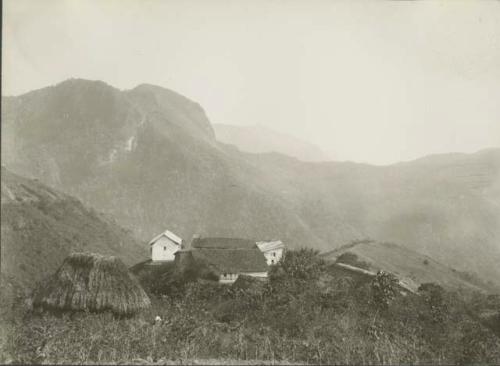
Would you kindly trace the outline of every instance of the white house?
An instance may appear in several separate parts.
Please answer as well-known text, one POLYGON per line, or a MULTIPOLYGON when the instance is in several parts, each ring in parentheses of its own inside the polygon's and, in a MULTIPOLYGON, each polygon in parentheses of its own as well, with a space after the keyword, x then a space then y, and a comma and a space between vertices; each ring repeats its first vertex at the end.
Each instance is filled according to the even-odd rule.
POLYGON ((176 252, 181 249, 182 239, 177 236, 169 230, 165 231, 154 238, 149 242, 151 255, 152 262, 167 261, 174 261, 176 252))
POLYGON ((279 262, 282 257, 284 252, 285 246, 283 242, 279 240, 273 241, 261 241, 256 243, 258 247, 265 257, 268 265, 273 265, 279 262))

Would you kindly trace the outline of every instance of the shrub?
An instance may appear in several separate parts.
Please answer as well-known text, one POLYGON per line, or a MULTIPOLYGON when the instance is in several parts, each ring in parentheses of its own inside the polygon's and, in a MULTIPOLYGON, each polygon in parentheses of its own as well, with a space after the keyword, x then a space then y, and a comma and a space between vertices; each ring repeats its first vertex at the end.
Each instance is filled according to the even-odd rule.
POLYGON ((387 310, 391 302, 395 297, 397 293, 397 289, 398 281, 395 276, 389 273, 382 271, 378 271, 377 275, 373 279, 371 283, 372 295, 372 301, 375 306, 378 310, 387 310))
POLYGON ((500 359, 500 342, 498 338, 492 337, 489 331, 483 327, 481 327, 479 323, 467 322, 462 332, 463 335, 459 349, 462 350, 458 354, 460 364, 475 364, 479 363, 486 364, 496 364, 500 359))
POLYGON ((436 323, 443 322, 447 318, 448 314, 448 308, 444 298, 445 291, 440 285, 433 283, 423 283, 418 289, 418 291, 427 305, 430 314, 431 320, 436 323))
POLYGON ((280 276, 295 280, 309 281, 318 279, 325 265, 324 261, 318 257, 318 251, 311 249, 301 249, 297 251, 287 251, 281 260, 271 273, 271 278, 280 276))

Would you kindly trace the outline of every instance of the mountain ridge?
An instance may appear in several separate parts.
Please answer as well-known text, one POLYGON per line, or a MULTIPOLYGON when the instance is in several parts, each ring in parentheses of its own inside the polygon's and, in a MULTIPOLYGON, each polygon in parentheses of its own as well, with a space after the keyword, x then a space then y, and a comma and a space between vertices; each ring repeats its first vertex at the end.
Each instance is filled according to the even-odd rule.
POLYGON ((196 233, 208 236, 234 236, 251 238, 280 237, 291 247, 307 246, 326 251, 356 239, 371 237, 383 241, 392 241, 421 252, 457 269, 480 273, 483 278, 500 278, 497 262, 500 257, 499 201, 500 150, 443 159, 430 159, 436 163, 408 162, 386 166, 377 166, 345 162, 305 162, 276 153, 255 154, 242 152, 232 146, 217 142, 209 120, 198 104, 165 92, 151 91, 151 86, 122 91, 112 88, 96 93, 83 81, 74 83, 70 94, 60 84, 58 92, 40 91, 33 97, 2 98, 3 116, 2 152, 5 164, 16 173, 37 177, 44 183, 77 197, 87 204, 116 218, 120 225, 132 229, 137 237, 145 241, 167 228, 187 239, 196 233))

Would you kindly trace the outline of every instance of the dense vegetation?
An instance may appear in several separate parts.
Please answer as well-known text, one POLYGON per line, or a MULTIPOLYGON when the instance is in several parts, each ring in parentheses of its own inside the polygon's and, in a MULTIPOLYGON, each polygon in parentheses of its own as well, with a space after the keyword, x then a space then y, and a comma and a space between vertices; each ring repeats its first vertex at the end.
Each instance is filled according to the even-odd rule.
POLYGON ((418 295, 401 295, 391 274, 380 273, 372 279, 363 281, 341 276, 311 250, 289 251, 281 263, 273 268, 268 283, 241 277, 233 286, 221 285, 202 279, 177 277, 171 267, 156 267, 156 273, 142 271, 139 275, 149 291, 155 290, 152 308, 140 317, 118 320, 108 313, 95 314, 87 313, 66 314, 59 316, 48 314, 36 316, 21 304, 13 305, 18 312, 5 321, 0 362, 46 363, 163 362, 174 360, 214 359, 278 361, 282 362, 366 364, 437 363, 441 364, 500 363, 500 338, 476 318, 472 310, 479 310, 487 302, 492 309, 499 309, 499 297, 476 294, 469 298, 459 292, 449 293, 436 284, 422 284, 418 295))

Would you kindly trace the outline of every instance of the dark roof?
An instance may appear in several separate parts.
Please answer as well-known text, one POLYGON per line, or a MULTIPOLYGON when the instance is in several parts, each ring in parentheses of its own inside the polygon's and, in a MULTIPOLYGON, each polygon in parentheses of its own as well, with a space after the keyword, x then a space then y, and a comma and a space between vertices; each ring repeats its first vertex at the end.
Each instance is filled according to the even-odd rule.
POLYGON ((196 262, 203 262, 219 273, 237 273, 260 272, 267 272, 268 268, 265 256, 257 249, 212 249, 203 248, 191 250, 192 256, 196 262))
POLYGON ((193 240, 191 244, 192 248, 207 248, 230 249, 257 249, 256 242, 248 239, 232 238, 197 238, 193 240))

